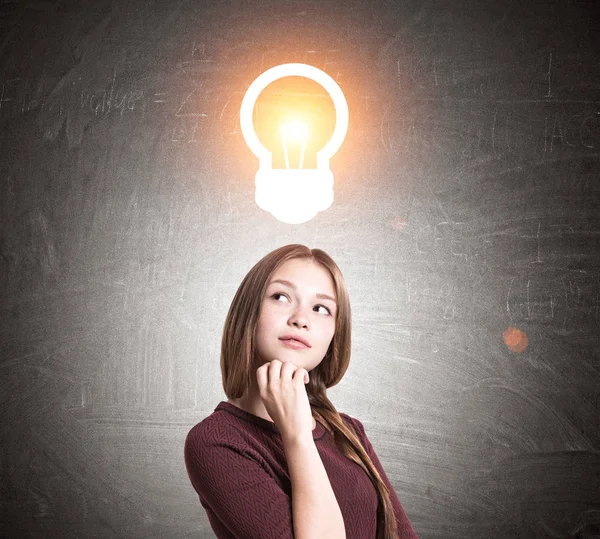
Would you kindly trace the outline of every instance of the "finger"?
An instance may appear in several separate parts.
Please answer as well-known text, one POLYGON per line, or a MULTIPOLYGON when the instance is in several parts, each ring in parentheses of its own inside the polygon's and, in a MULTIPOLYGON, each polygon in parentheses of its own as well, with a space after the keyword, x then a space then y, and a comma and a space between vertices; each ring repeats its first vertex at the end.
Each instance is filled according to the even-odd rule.
POLYGON ((276 359, 271 361, 268 368, 268 384, 274 384, 279 383, 281 375, 281 371, 282 365, 281 361, 276 359))
POLYGON ((293 382, 297 384, 298 386, 302 386, 308 382, 308 373, 305 369, 301 368, 299 368, 294 372, 293 382))
POLYGON ((292 381, 295 372, 297 371, 298 367, 291 362, 287 361, 282 364, 280 375, 280 379, 287 381, 292 381))
POLYGON ((263 396, 264 391, 267 386, 268 380, 268 373, 269 363, 265 363, 265 364, 258 368, 256 372, 256 376, 259 389, 259 393, 263 396))

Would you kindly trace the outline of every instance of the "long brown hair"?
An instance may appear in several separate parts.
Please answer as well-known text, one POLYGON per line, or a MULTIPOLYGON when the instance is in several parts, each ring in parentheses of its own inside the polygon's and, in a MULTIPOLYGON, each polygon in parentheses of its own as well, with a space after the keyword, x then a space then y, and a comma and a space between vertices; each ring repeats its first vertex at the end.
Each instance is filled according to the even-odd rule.
POLYGON ((262 300, 272 276, 281 265, 290 259, 310 259, 328 270, 333 278, 338 307, 336 315, 334 336, 321 363, 310 372, 309 383, 305 386, 313 415, 334 437, 335 442, 342 453, 364 469, 375 487, 379 498, 377 530, 377 539, 398 539, 396 520, 388 489, 361 443, 353 427, 345 423, 326 394, 327 388, 334 386, 341 380, 349 365, 351 348, 351 309, 346 283, 338 266, 328 254, 319 249, 311 249, 301 244, 291 244, 279 248, 269 253, 256 263, 243 279, 233 299, 225 321, 222 338, 220 362, 224 391, 229 399, 235 399, 243 396, 255 375, 255 332, 261 308, 262 300))

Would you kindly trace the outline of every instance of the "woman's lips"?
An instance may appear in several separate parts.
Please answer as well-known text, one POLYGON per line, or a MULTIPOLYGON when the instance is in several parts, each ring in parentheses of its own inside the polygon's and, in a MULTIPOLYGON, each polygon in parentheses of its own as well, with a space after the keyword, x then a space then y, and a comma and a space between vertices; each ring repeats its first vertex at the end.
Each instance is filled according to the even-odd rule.
POLYGON ((281 339, 281 342, 285 345, 291 348, 297 349, 308 348, 306 345, 301 342, 294 339, 281 339))

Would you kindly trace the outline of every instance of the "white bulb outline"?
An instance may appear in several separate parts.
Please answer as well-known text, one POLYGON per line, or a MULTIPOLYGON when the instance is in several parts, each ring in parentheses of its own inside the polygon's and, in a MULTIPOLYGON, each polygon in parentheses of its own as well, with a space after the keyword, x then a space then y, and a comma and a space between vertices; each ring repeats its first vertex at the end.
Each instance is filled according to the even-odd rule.
POLYGON ((259 160, 259 170, 272 169, 272 154, 260 141, 254 129, 253 120, 253 114, 254 106, 261 92, 270 84, 278 79, 290 76, 299 76, 308 78, 320 84, 328 93, 333 100, 336 116, 336 123, 332 136, 324 147, 317 152, 317 169, 322 170, 329 169, 329 160, 338 151, 347 133, 349 117, 347 101, 339 85, 325 72, 311 65, 300 63, 288 63, 276 66, 265 71, 254 80, 245 93, 240 110, 240 123, 242 134, 249 148, 259 160))

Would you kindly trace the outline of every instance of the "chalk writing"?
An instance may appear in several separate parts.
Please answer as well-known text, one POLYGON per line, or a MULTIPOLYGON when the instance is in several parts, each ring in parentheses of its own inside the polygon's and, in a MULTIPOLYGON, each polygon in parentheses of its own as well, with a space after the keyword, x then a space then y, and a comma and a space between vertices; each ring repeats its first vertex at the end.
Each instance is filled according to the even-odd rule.
POLYGON ((11 95, 16 85, 21 79, 18 78, 14 79, 10 79, 1 83, 0 88, 0 112, 1 112, 4 105, 11 102, 15 100, 11 95))
POLYGON ((400 251, 398 255, 401 260, 418 259, 426 257, 432 257, 456 264, 462 263, 468 265, 475 264, 482 266, 487 265, 487 253, 492 240, 486 235, 472 235, 468 230, 467 224, 463 222, 442 221, 432 224, 417 225, 410 222, 403 222, 397 233, 397 240, 400 251))
POLYGON ((554 97, 553 71, 554 53, 521 57, 516 65, 499 58, 495 61, 474 56, 449 56, 442 53, 427 55, 428 47, 419 50, 414 48, 399 51, 396 56, 395 67, 398 91, 402 97, 412 96, 441 98, 448 97, 464 98, 483 97, 500 98, 501 94, 513 96, 517 99, 546 99, 554 97))
POLYGON ((548 63, 548 67, 547 78, 546 76, 548 83, 548 90, 545 96, 543 97, 552 97, 552 53, 549 54, 548 63))
POLYGON ((591 276, 585 272, 568 272, 549 276, 541 274, 532 274, 515 277, 509 280, 506 292, 506 310, 512 322, 524 320, 531 321, 545 322, 557 328, 558 331, 567 333, 588 331, 594 327, 597 334, 600 330, 598 311, 598 282, 591 276))
POLYGON ((203 122, 200 120, 196 120, 192 119, 186 119, 175 124, 170 131, 170 141, 178 143, 195 143, 203 139, 199 136, 203 129, 203 122))
POLYGON ((199 85, 186 94, 175 114, 176 117, 188 116, 197 117, 205 117, 208 115, 204 112, 202 112, 198 109, 199 97, 202 93, 203 84, 199 84, 199 85))
MULTIPOLYGON (((377 92, 369 91, 352 95, 350 101, 352 129, 371 132, 378 125, 380 142, 390 157, 407 154, 421 160, 425 151, 429 159, 437 152, 451 152, 460 157, 502 156, 513 155, 530 160, 542 159, 572 152, 597 152, 600 147, 600 103, 552 99, 555 95, 554 76, 555 52, 545 53, 543 60, 536 57, 523 67, 535 79, 543 70, 545 89, 537 98, 526 98, 521 94, 511 101, 491 93, 494 85, 500 84, 503 71, 497 66, 488 69, 482 59, 449 59, 439 55, 429 58, 414 52, 396 57, 396 76, 403 87, 398 101, 385 102, 377 92), (447 106, 433 112, 426 106, 427 94, 415 96, 416 100, 409 108, 402 105, 412 98, 411 89, 466 87, 470 96, 486 97, 486 106, 471 107, 469 103, 447 106), (430 80, 420 75, 431 70, 430 80), (451 132, 447 128, 449 122, 456 127, 451 132)), ((44 111, 40 119, 44 131, 57 134, 66 117, 70 118, 79 111, 98 117, 117 113, 119 117, 137 114, 166 119, 197 118, 205 123, 170 123, 164 131, 172 134, 165 139, 177 142, 203 143, 196 135, 202 126, 208 135, 208 128, 224 142, 230 137, 239 137, 239 106, 246 87, 239 79, 229 85, 216 86, 217 80, 202 67, 215 63, 217 53, 210 50, 205 42, 196 41, 187 46, 185 57, 178 65, 196 68, 193 76, 178 79, 173 85, 143 83, 128 72, 121 72, 115 67, 110 70, 104 85, 94 88, 80 77, 48 88, 41 83, 16 76, 0 81, 0 121, 19 116, 39 107, 44 111)), ((342 49, 264 50, 240 58, 232 52, 241 48, 231 46, 225 53, 226 58, 243 64, 248 83, 265 69, 283 61, 305 62, 325 70, 339 82, 351 76, 349 59, 342 49)))
POLYGON ((407 277, 405 282, 406 296, 406 303, 411 304, 415 303, 427 306, 428 315, 432 309, 434 317, 450 320, 456 316, 457 307, 455 303, 456 297, 456 292, 450 281, 439 275, 431 275, 427 276, 419 275, 412 275, 407 277))
MULTIPOLYGON (((439 353, 440 347, 435 338, 435 336, 432 332, 425 329, 420 329, 400 327, 394 327, 394 341, 403 354, 409 355, 416 352, 435 353, 439 353)), ((386 325, 384 323, 380 325, 386 325)))
POLYGON ((0 120, 12 117, 16 117, 26 113, 39 106, 41 101, 38 89, 27 88, 27 81, 19 77, 0 81, 0 120))
POLYGON ((257 75, 273 66, 283 63, 293 62, 306 63, 322 70, 329 74, 336 82, 340 83, 344 74, 344 65, 347 60, 346 52, 339 49, 330 49, 320 50, 312 49, 301 51, 284 51, 272 49, 262 52, 257 75))
POLYGON ((429 108, 418 104, 402 107, 409 111, 398 117, 389 112, 398 105, 392 104, 381 113, 380 137, 382 145, 389 154, 407 156, 419 155, 421 159, 425 152, 429 158, 432 152, 450 152, 461 157, 479 157, 486 154, 495 157, 514 156, 527 160, 539 160, 577 153, 593 153, 600 147, 600 104, 577 103, 515 102, 511 103, 497 102, 493 108, 471 108, 460 105, 450 107, 434 115, 429 108), (448 122, 455 126, 452 131, 447 129, 448 122))

